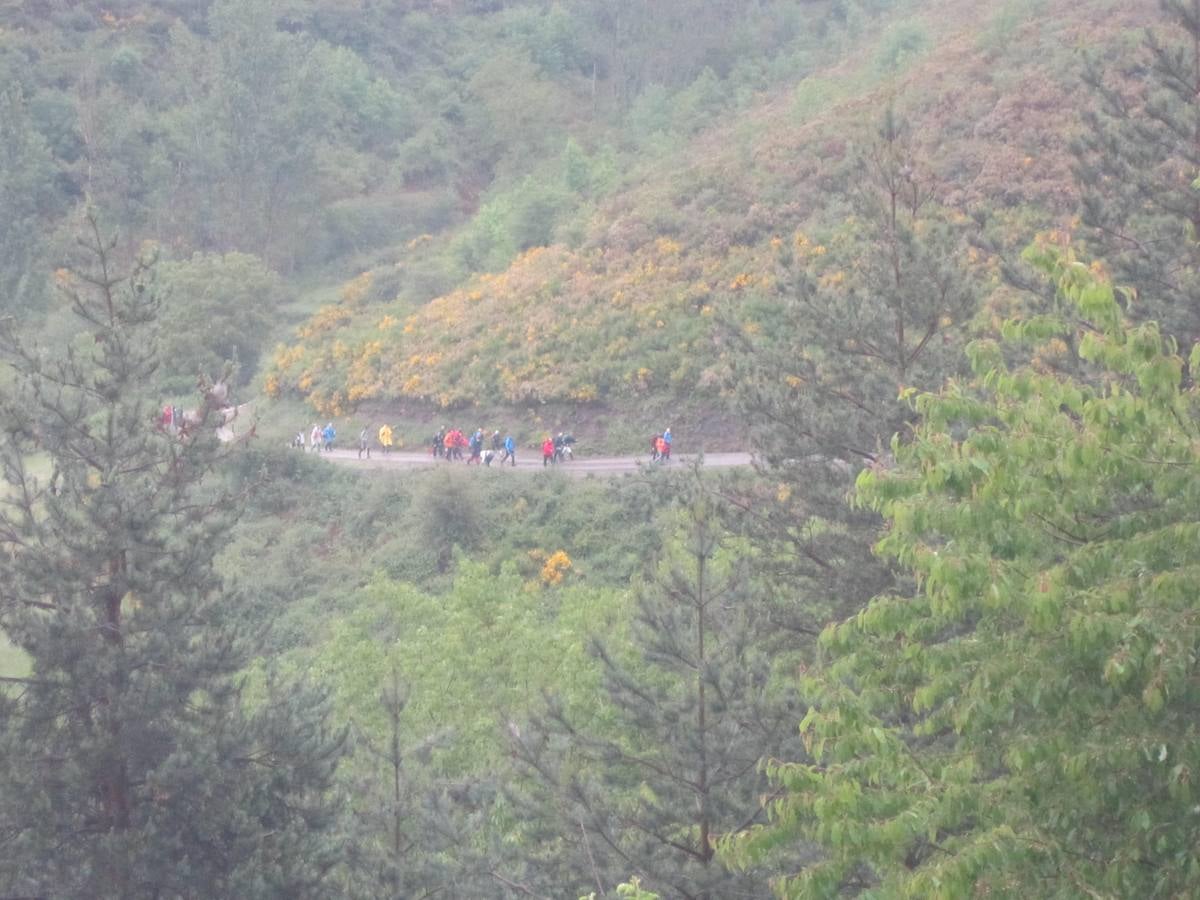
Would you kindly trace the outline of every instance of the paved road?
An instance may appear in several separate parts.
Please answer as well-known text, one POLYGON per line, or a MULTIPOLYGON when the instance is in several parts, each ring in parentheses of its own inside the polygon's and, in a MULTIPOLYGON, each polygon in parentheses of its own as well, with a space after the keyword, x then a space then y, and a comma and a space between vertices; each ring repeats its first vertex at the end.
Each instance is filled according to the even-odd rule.
MULTIPOLYGON (((433 458, 427 453, 413 452, 393 452, 386 456, 373 448, 370 460, 358 459, 357 450, 335 449, 329 453, 321 453, 320 457, 338 464, 363 468, 409 468, 427 466, 464 465, 433 458)), ((648 455, 637 457, 595 457, 579 455, 571 461, 560 464, 553 468, 574 475, 603 475, 635 472, 649 461, 648 455)), ((714 453, 703 456, 705 467, 728 467, 745 466, 751 463, 750 453, 714 453)), ((518 451, 518 461, 515 469, 529 471, 544 469, 540 457, 532 450, 523 455, 518 451)), ((683 468, 694 459, 694 455, 683 454, 673 457, 669 465, 673 468, 683 468)), ((495 462, 492 468, 499 468, 495 462)))

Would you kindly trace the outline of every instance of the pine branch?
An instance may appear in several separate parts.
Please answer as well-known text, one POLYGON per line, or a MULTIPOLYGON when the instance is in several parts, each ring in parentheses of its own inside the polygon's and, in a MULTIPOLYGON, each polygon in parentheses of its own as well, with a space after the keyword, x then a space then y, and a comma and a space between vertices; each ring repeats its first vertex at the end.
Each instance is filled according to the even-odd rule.
POLYGON ((537 898, 540 900, 552 900, 552 899, 536 893, 526 886, 511 880, 501 875, 494 869, 490 869, 488 873, 497 880, 509 887, 521 893, 526 896, 537 898))

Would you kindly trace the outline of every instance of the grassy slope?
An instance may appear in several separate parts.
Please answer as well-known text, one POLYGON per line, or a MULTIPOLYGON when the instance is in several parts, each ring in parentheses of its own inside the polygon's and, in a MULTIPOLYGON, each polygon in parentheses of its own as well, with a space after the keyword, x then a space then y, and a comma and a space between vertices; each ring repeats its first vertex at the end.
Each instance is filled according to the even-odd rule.
POLYGON ((943 182, 943 202, 969 213, 987 207, 1009 223, 1016 241, 1027 240, 1034 229, 1058 225, 1074 205, 1067 142, 1076 120, 1080 50, 1103 48, 1151 20, 1156 4, 1143 0, 1134 3, 1016 0, 980 16, 979 4, 964 0, 917 3, 916 14, 881 31, 843 62, 765 100, 758 108, 712 127, 687 147, 684 157, 643 172, 640 183, 598 210, 577 246, 556 245, 527 251, 501 273, 476 275, 460 288, 416 309, 403 302, 371 302, 370 281, 348 284, 340 302, 322 307, 275 356, 266 389, 277 396, 302 396, 324 416, 403 420, 422 433, 446 409, 477 408, 485 426, 505 410, 533 436, 574 416, 608 425, 625 417, 637 423, 618 443, 638 446, 642 430, 659 427, 667 414, 687 421, 718 404, 723 365, 712 309, 744 292, 772 290, 772 242, 840 215, 830 184, 889 101, 896 103, 943 182), (926 47, 890 69, 884 65, 904 33, 921 35, 926 47))

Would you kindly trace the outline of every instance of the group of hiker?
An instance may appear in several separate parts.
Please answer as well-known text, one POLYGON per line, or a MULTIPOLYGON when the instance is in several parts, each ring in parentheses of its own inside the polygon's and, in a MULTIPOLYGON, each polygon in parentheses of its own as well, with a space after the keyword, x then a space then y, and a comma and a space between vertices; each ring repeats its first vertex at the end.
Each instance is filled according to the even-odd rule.
POLYGON ((443 426, 430 440, 430 451, 434 457, 452 461, 465 459, 467 464, 481 464, 489 467, 494 461, 503 466, 507 461, 514 468, 516 464, 516 441, 510 433, 502 438, 499 430, 494 430, 488 438, 483 429, 478 428, 468 436, 460 429, 443 426))
MULTIPOLYGON (((516 465, 516 442, 510 434, 502 438, 498 429, 491 432, 490 445, 483 429, 478 429, 468 437, 460 430, 443 428, 432 437, 431 448, 433 455, 451 461, 466 458, 466 462, 490 466, 494 460, 501 465, 508 461, 512 467, 516 465)), ((573 459, 576 438, 569 432, 560 432, 552 436, 547 434, 541 444, 543 468, 573 459)))
POLYGON ((332 451, 336 437, 336 431, 331 421, 322 428, 319 424, 314 423, 307 435, 304 429, 299 430, 293 438, 291 446, 303 450, 310 450, 315 452, 332 451))
POLYGON ((567 460, 573 459, 573 446, 575 442, 574 436, 569 433, 560 432, 552 438, 548 434, 542 445, 543 467, 567 460))
MULTIPOLYGON (((299 430, 293 437, 291 446, 301 450, 317 452, 333 450, 337 434, 332 422, 328 422, 323 428, 315 422, 307 435, 304 429, 299 430)), ((378 430, 377 437, 379 445, 385 455, 389 454, 394 444, 393 430, 390 425, 384 424, 378 430)), ((358 440, 358 459, 371 458, 371 438, 369 426, 364 426, 360 432, 358 440)))
POLYGON ((657 462, 664 463, 669 462, 671 454, 672 442, 671 428, 667 428, 663 433, 654 435, 650 441, 651 462, 657 462))
MULTIPOLYGON (((481 427, 468 435, 462 429, 443 427, 429 441, 430 452, 436 458, 490 466, 494 463, 516 465, 516 442, 510 433, 502 438, 500 430, 493 430, 489 438, 481 427)), ((573 459, 576 438, 569 432, 561 432, 553 436, 547 434, 541 445, 543 468, 573 459)), ((323 428, 315 422, 307 435, 303 428, 293 438, 292 447, 317 452, 333 450, 337 434, 333 423, 329 422, 323 428)), ((651 463, 667 463, 671 458, 672 439, 671 428, 652 436, 650 444, 651 463)), ((383 454, 388 456, 396 442, 391 425, 382 424, 375 436, 383 454)), ((371 458, 372 440, 369 426, 364 426, 358 436, 358 458, 371 458)))

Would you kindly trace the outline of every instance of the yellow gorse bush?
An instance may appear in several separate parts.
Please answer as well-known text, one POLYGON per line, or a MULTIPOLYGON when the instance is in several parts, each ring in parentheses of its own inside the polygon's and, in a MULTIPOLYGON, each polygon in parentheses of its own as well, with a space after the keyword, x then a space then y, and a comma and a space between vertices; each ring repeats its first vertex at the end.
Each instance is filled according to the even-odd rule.
POLYGON ((344 285, 340 292, 340 297, 343 304, 351 306, 361 303, 369 291, 373 280, 372 273, 368 271, 361 274, 344 285))
POLYGON ((540 575, 543 585, 552 586, 561 584, 567 573, 574 565, 564 550, 558 550, 550 556, 542 566, 540 575))
POLYGON ((504 272, 482 274, 415 310, 398 302, 383 308, 363 302, 373 283, 368 272, 344 284, 339 303, 322 307, 296 333, 296 344, 276 350, 269 370, 277 393, 294 392, 326 415, 338 399, 344 408, 364 399, 413 399, 449 407, 468 405, 485 395, 507 403, 568 401, 591 402, 614 395, 641 396, 652 390, 709 388, 721 382, 711 352, 711 318, 728 290, 770 290, 774 251, 766 240, 758 247, 732 247, 721 258, 688 251, 675 239, 660 236, 631 251, 603 248, 575 250, 556 245, 523 252, 504 272))

